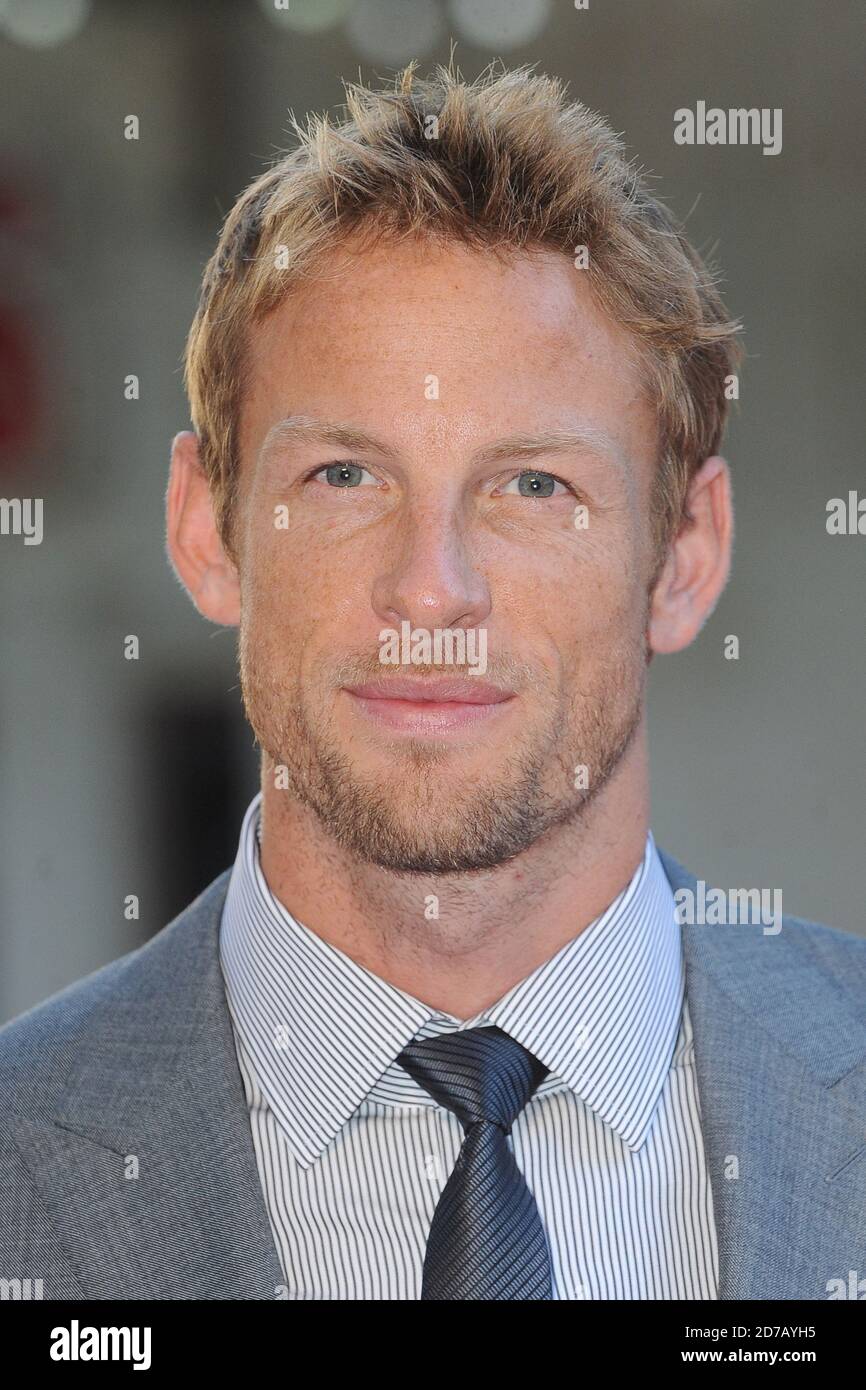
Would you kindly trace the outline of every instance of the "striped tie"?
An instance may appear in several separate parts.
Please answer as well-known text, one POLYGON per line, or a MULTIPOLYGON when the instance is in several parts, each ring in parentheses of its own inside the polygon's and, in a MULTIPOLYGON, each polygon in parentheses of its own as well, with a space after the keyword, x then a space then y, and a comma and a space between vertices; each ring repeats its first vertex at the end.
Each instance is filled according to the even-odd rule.
POLYGON ((456 1164, 434 1212, 424 1263, 421 1300, 548 1300, 552 1298, 550 1264, 546 1238, 536 1202, 516 1164, 506 1139, 514 1123, 548 1070, 519 1043, 498 1027, 478 1027, 413 1042, 403 1050, 398 1061, 437 1102, 455 1113, 466 1132, 456 1164))

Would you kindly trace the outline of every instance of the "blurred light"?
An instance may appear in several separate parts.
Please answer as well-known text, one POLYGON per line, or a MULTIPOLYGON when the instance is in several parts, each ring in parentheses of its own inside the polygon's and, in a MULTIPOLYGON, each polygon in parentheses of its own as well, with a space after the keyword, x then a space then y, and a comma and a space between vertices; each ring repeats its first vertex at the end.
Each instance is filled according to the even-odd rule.
POLYGON ((356 49, 369 61, 395 64, 421 56, 436 44, 444 30, 443 16, 439 5, 430 0, 357 0, 347 22, 346 31, 356 49))
POLYGON ((12 40, 36 48, 55 46, 71 39, 83 28, 90 15, 92 0, 0 0, 0 31, 12 40))
POLYGON ((454 25, 465 39, 480 48, 501 51, 522 46, 537 38, 549 21, 552 9, 551 0, 450 0, 449 13, 454 25))
POLYGON ((278 26, 292 29, 298 32, 312 33, 322 31, 335 26, 343 20, 351 7, 353 0, 288 0, 288 8, 278 8, 272 0, 259 0, 260 7, 267 17, 278 26))

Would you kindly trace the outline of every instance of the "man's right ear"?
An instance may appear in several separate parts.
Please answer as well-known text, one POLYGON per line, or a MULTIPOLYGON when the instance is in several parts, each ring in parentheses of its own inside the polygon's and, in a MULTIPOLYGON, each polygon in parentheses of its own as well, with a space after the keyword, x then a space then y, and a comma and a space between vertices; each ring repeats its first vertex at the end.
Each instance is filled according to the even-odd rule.
POLYGON ((240 618, 240 590, 237 570, 224 548, 218 532, 209 485, 200 460, 197 435, 191 431, 182 431, 173 439, 169 482, 166 500, 167 537, 166 548, 174 570, 201 614, 212 621, 226 626, 237 626, 240 618))

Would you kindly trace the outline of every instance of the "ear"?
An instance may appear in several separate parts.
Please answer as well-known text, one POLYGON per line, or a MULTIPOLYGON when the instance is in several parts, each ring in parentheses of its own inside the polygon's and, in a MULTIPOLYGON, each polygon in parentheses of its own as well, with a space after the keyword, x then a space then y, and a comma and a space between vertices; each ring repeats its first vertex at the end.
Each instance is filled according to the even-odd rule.
POLYGON ((175 436, 172 445, 170 473, 166 502, 167 528, 166 546, 173 568, 201 614, 214 622, 229 626, 238 626, 240 613, 240 589, 236 568, 224 549, 217 529, 209 484, 200 461, 197 436, 191 431, 184 431, 175 436))
POLYGON ((729 468, 723 458, 714 455, 704 462, 689 485, 686 510, 694 520, 684 522, 672 543, 653 593, 648 631, 649 648, 655 653, 670 653, 682 650, 692 642, 715 607, 728 579, 733 539, 733 508, 729 468))

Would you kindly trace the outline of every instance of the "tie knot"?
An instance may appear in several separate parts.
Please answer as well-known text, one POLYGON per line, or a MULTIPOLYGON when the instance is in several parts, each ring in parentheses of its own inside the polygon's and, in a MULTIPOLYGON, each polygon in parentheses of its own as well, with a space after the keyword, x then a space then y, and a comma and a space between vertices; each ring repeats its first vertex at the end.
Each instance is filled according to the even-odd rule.
POLYGON ((508 1135, 514 1122, 549 1069, 522 1045, 498 1027, 478 1027, 411 1042, 397 1059, 409 1073, 437 1102, 455 1113, 465 1128, 481 1120, 500 1126, 508 1135))

